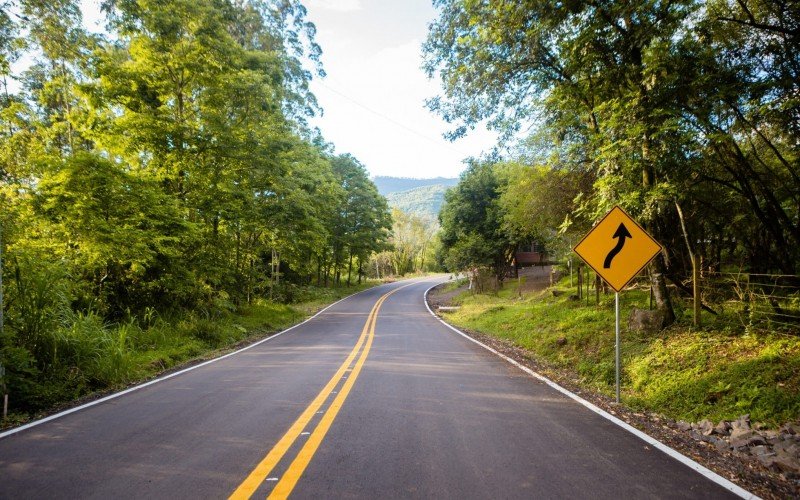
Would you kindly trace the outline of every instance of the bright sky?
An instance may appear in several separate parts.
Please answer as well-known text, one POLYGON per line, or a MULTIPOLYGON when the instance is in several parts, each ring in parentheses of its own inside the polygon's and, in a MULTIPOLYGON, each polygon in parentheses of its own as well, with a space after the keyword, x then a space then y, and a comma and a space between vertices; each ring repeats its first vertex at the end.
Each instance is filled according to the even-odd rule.
POLYGON ((328 77, 322 80, 313 80, 311 87, 325 113, 311 123, 321 129, 324 137, 335 145, 337 153, 350 153, 364 163, 371 174, 404 177, 456 177, 464 168, 463 159, 489 150, 496 144, 496 135, 484 130, 475 130, 465 138, 452 143, 441 137, 450 127, 424 107, 424 100, 439 92, 438 81, 429 81, 421 69, 421 46, 427 34, 427 25, 437 16, 429 0, 304 0, 309 19, 317 26, 317 41, 323 49, 322 62, 328 77))
MULTIPOLYGON (((475 130, 466 137, 452 143, 441 137, 451 127, 425 108, 424 100, 439 93, 438 81, 428 81, 422 69, 421 45, 427 35, 427 26, 437 15, 429 0, 305 0, 309 18, 317 27, 317 41, 323 49, 322 62, 328 77, 312 81, 311 87, 324 111, 323 116, 313 119, 311 125, 319 127, 327 141, 335 145, 336 153, 350 153, 365 164, 370 174, 403 177, 456 177, 464 168, 463 159, 490 151, 496 143, 496 134, 483 130, 475 130)), ((99 32, 103 30, 104 21, 97 0, 81 0, 84 23, 89 30, 99 32)), ((24 66, 31 61, 19 61, 24 66)))

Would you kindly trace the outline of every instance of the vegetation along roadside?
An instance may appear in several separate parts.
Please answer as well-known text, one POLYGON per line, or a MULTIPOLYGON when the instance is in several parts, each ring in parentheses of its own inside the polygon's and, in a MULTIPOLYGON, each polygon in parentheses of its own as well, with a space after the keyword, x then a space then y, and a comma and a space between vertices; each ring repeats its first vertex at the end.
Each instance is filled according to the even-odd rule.
POLYGON ((378 280, 364 280, 363 284, 337 288, 304 287, 296 289, 292 303, 285 304, 259 299, 241 307, 208 311, 184 311, 173 315, 157 313, 154 309, 140 317, 132 317, 115 324, 108 323, 94 313, 71 313, 67 310, 63 327, 54 328, 46 340, 53 354, 50 370, 39 370, 33 360, 24 359, 25 352, 20 349, 14 362, 18 374, 25 368, 24 376, 10 378, 9 391, 12 411, 0 428, 12 427, 42 416, 165 373, 214 357, 272 335, 304 320, 339 299, 380 284, 378 280))

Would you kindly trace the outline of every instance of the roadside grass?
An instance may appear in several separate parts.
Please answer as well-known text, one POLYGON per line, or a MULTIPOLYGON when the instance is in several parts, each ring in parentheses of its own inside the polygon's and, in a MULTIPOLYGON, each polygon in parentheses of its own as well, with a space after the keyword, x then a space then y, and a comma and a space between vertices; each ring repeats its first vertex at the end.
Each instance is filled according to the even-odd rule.
POLYGON ((5 421, 0 422, 0 428, 21 424, 41 414, 51 412, 75 400, 124 388, 185 364, 215 357, 238 346, 258 340, 302 321, 334 301, 382 283, 376 280, 357 285, 335 288, 304 288, 296 303, 282 304, 257 298, 252 304, 213 311, 183 311, 164 316, 149 309, 142 317, 132 318, 118 324, 109 324, 93 313, 75 313, 64 321, 67 326, 53 331, 49 339, 58 355, 58 365, 43 373, 24 359, 18 360, 17 366, 30 366, 29 372, 21 372, 10 389, 10 413, 5 421))
MULTIPOLYGON (((677 301, 678 323, 666 330, 655 334, 627 331, 627 320, 633 308, 648 309, 649 293, 642 290, 627 290, 620 294, 621 317, 622 401, 634 409, 652 411, 677 419, 696 421, 707 418, 715 422, 748 413, 754 421, 774 426, 800 418, 800 337, 776 332, 748 331, 727 314, 703 316, 706 326, 696 329, 691 326, 691 317, 687 305, 677 301)), ((475 295, 465 292, 455 299, 462 307, 457 311, 445 314, 445 318, 454 325, 510 341, 530 351, 535 359, 543 364, 572 374, 581 385, 610 396, 614 394, 615 374, 614 351, 614 294, 601 295, 600 305, 595 305, 594 295, 579 302, 569 297, 573 292, 565 279, 554 288, 564 293, 555 297, 552 289, 519 298, 516 285, 511 283, 495 295, 475 295)))
POLYGON ((468 283, 468 279, 464 278, 458 278, 460 279, 455 279, 446 283, 442 285, 440 289, 442 293, 450 292, 459 288, 468 283))

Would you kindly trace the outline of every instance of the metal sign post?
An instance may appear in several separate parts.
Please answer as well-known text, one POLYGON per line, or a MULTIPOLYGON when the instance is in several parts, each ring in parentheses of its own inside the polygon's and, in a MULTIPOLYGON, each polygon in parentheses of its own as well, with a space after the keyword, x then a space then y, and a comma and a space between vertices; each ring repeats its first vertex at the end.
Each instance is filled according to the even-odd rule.
POLYGON ((614 207, 595 225, 573 249, 615 292, 615 326, 616 402, 620 404, 620 348, 620 316, 619 293, 662 249, 661 245, 652 238, 638 223, 619 207, 614 207))
POLYGON ((616 384, 616 403, 620 404, 620 317, 619 296, 619 292, 615 292, 615 315, 616 319, 615 324, 615 358, 616 372, 615 376, 616 384))

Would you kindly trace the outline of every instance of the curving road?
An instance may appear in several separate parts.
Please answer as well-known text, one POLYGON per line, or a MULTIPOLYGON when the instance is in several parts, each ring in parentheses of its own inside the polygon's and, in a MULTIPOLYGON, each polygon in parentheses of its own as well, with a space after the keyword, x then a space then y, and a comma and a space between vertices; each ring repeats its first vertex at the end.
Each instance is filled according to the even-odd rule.
POLYGON ((425 309, 423 294, 435 281, 419 280, 379 286, 343 300, 304 324, 249 349, 115 398, 0 438, 0 498, 240 498, 290 495, 297 498, 725 498, 734 494, 444 326, 425 309))

